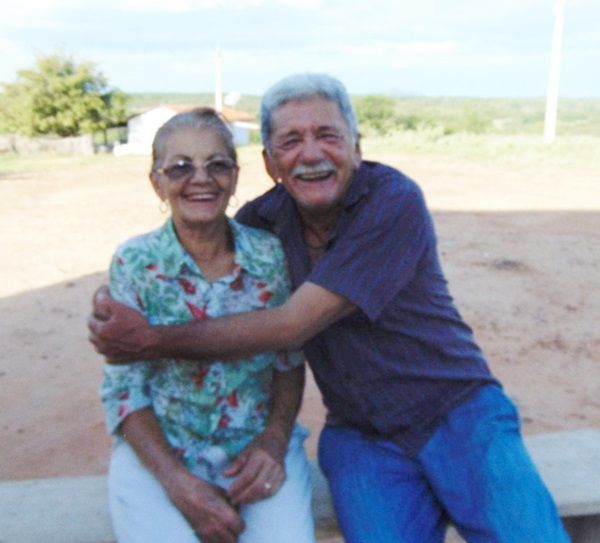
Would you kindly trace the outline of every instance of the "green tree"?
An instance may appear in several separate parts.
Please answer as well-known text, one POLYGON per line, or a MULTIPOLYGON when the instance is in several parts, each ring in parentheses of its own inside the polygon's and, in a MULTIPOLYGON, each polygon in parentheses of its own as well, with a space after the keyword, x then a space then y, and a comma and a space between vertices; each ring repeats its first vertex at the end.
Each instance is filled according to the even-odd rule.
POLYGON ((62 54, 58 53, 45 56, 39 56, 33 68, 20 70, 15 82, 4 84, 4 96, 1 102, 4 130, 30 136, 50 134, 65 137, 97 132, 106 132, 107 129, 124 123, 126 119, 126 96, 121 92, 108 86, 107 80, 91 62, 76 63, 73 59, 62 54))
POLYGON ((394 100, 390 97, 377 95, 368 95, 355 98, 354 105, 359 125, 362 129, 368 128, 380 135, 384 135, 396 128, 398 124, 399 120, 396 112, 394 100))

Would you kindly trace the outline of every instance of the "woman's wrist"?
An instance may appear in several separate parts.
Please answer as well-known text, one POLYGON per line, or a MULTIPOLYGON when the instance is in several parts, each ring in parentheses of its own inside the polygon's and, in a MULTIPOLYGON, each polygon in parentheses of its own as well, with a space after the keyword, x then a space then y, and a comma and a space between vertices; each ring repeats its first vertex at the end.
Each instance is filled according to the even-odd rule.
POLYGON ((146 466, 161 483, 164 487, 171 486, 179 481, 187 470, 185 466, 170 447, 166 443, 159 449, 153 451, 145 461, 146 466))
POLYGON ((155 474, 169 495, 175 492, 185 484, 190 474, 189 470, 180 462, 178 461, 175 463, 171 463, 163 465, 155 474))
POLYGON ((293 429, 293 423, 289 424, 286 420, 286 422, 278 420, 267 421, 267 422, 263 431, 262 434, 266 437, 280 441, 286 443, 286 445, 289 440, 293 429))

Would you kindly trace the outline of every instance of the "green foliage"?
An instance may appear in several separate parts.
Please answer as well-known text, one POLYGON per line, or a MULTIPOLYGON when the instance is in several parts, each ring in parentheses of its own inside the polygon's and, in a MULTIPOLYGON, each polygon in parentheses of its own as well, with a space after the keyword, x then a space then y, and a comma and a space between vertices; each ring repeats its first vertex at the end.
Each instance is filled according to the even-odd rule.
MULTIPOLYGON (((366 137, 392 134, 399 131, 422 132, 444 136, 453 134, 542 135, 543 131, 545 103, 544 98, 472 98, 450 97, 384 96, 357 96, 352 98, 357 114, 361 133, 366 137)), ((557 135, 591 135, 600 136, 600 98, 560 98, 558 106, 557 135)), ((212 104, 213 94, 177 94, 131 94, 129 113, 166 103, 185 104, 212 104)), ((260 96, 243 96, 236 108, 258 115, 260 96)))
POLYGON ((46 56, 39 56, 33 68, 20 70, 14 83, 4 84, 4 96, 0 104, 1 114, 3 121, 2 131, 32 136, 52 134, 64 137, 104 131, 111 127, 123 124, 126 120, 126 96, 120 91, 110 88, 106 79, 91 62, 75 63, 72 59, 61 54, 54 54, 46 56))
MULTIPOLYGON (((394 130, 435 132, 442 135, 461 134, 490 134, 507 135, 526 134, 539 135, 543 133, 545 102, 544 98, 472 98, 450 97, 393 97, 393 101, 398 121, 394 130)), ((558 107, 557 135, 600 135, 600 99, 574 99, 561 98, 558 107)))
POLYGON ((385 135, 397 127, 401 123, 401 119, 397 116, 394 101, 391 97, 378 95, 368 95, 359 97, 354 100, 354 106, 357 119, 361 131, 371 131, 378 135, 385 135))
POLYGON ((539 167, 550 168, 559 171, 571 172, 577 170, 588 175, 592 175, 589 165, 597 162, 596 156, 600 156, 600 140, 599 136, 581 135, 559 135, 552 144, 545 143, 542 134, 512 135, 458 133, 445 135, 438 129, 418 129, 420 130, 400 131, 380 137, 370 137, 362 140, 361 145, 363 156, 371 159, 375 157, 386 163, 393 163, 406 157, 443 157, 488 165, 497 165, 503 169, 514 168, 530 172, 534 177, 539 175, 539 167))

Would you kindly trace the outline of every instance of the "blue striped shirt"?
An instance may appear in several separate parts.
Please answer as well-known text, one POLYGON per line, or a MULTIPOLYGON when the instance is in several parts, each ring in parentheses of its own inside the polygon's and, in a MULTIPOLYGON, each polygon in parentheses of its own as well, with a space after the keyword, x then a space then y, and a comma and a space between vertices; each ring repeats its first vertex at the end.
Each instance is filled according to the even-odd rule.
POLYGON ((303 239, 300 218, 294 201, 281 185, 242 207, 237 216, 241 222, 272 231, 282 240, 289 265, 294 289, 306 280, 345 297, 358 307, 359 311, 333 324, 307 342, 304 350, 328 410, 330 421, 355 426, 365 432, 392 438, 410 455, 415 455, 429 437, 444 414, 464 400, 482 383, 496 382, 469 328, 459 314, 449 293, 438 257, 433 223, 420 188, 396 169, 364 160, 351 181, 345 197, 344 208, 329 238, 326 251, 312 267, 303 239))

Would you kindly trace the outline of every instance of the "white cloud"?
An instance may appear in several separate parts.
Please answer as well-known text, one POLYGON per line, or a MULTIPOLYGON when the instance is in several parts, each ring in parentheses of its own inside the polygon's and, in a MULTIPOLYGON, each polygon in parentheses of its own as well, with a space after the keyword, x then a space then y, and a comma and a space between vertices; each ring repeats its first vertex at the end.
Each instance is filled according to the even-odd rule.
POLYGON ((118 3, 118 8, 124 11, 157 12, 178 12, 180 13, 203 10, 210 10, 228 8, 236 8, 238 9, 259 7, 263 4, 263 0, 170 0, 166 2, 163 0, 127 0, 118 3))
POLYGON ((163 0, 125 0, 121 2, 115 2, 115 9, 119 9, 124 11, 147 12, 169 12, 182 13, 206 10, 215 10, 220 9, 239 10, 265 8, 269 8, 269 5, 300 9, 304 10, 317 8, 321 6, 323 0, 170 0, 166 2, 163 0))
POLYGON ((305 10, 308 9, 315 9, 320 7, 325 3, 321 0, 274 0, 272 3, 276 5, 280 5, 286 7, 288 7, 305 10))
POLYGON ((32 62, 33 57, 30 51, 26 49, 19 43, 8 39, 0 38, 0 55, 3 59, 0 68, 0 82, 8 82, 14 80, 18 70, 25 67, 32 62))
POLYGON ((451 41, 418 41, 414 42, 385 42, 357 45, 350 45, 342 46, 338 51, 343 54, 354 55, 369 55, 390 57, 403 54, 452 54, 458 51, 460 46, 457 42, 451 41))
MULTIPOLYGON (((90 13, 96 11, 107 13, 114 11, 127 11, 153 13, 170 12, 181 13, 204 10, 259 8, 265 4, 265 0, 122 0, 86 0, 84 4, 79 0, 23 0, 12 2, 2 8, 2 25, 31 26, 32 19, 58 16, 67 10, 73 12, 90 13)), ((291 0, 274 0, 282 2, 288 2, 291 0)), ((315 0, 306 0, 311 3, 315 0)))
POLYGON ((46 18, 54 12, 60 6, 68 3, 68 0, 62 2, 59 0, 25 0, 11 2, 7 5, 3 5, 2 10, 2 16, 0 19, 0 28, 11 28, 38 26, 43 23, 47 26, 46 18))
MULTIPOLYGON (((439 0, 421 0, 411 3, 394 0, 370 0, 366 2, 338 0, 10 0, 0 14, 0 80, 13 79, 15 70, 32 64, 36 54, 60 48, 95 62, 112 83, 127 90, 191 90, 212 85, 215 45, 222 44, 224 86, 248 92, 262 92, 269 83, 292 71, 323 71, 332 73, 362 92, 400 88, 398 71, 409 77, 414 89, 442 93, 449 84, 458 88, 462 80, 481 73, 489 80, 495 79, 500 93, 507 80, 521 78, 520 72, 532 73, 534 67, 546 75, 552 28, 552 0, 456 0, 450 3, 439 0), (454 74, 440 82, 440 72, 454 74), (490 66, 503 68, 494 74, 490 66)), ((596 72, 570 68, 568 64, 593 66, 598 53, 597 27, 600 20, 600 0, 568 0, 566 10, 563 61, 565 72, 571 69, 570 81, 600 88, 596 72)))
POLYGON ((13 56, 16 54, 22 54, 22 47, 16 42, 8 39, 0 38, 0 55, 4 56, 13 56))
POLYGON ((3 16, 13 17, 17 16, 32 15, 38 13, 44 14, 50 12, 59 7, 70 4, 68 3, 75 4, 73 0, 24 0, 7 3, 9 5, 4 5, 2 10, 3 16))

